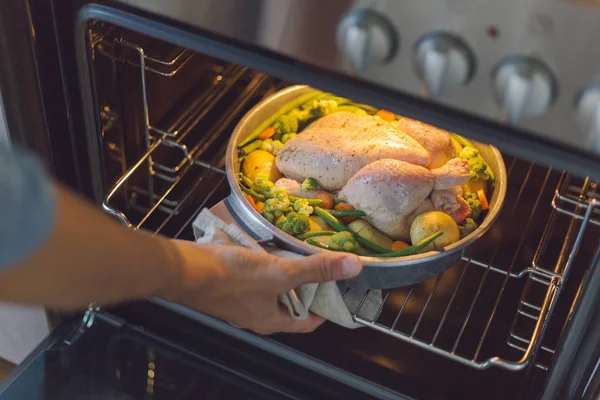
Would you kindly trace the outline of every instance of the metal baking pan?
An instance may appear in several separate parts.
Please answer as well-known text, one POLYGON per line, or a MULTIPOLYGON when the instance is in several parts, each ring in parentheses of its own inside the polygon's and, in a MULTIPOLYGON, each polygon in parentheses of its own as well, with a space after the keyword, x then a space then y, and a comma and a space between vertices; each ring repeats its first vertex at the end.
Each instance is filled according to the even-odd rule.
MULTIPOLYGON (((478 228, 468 236, 440 251, 432 251, 410 256, 383 259, 363 256, 364 269, 361 275, 348 282, 349 286, 364 288, 379 288, 383 289, 407 286, 427 279, 440 273, 458 261, 465 249, 479 239, 489 228, 498 216, 505 198, 507 183, 506 169, 501 154, 495 147, 479 143, 473 142, 496 175, 496 183, 493 188, 487 216, 478 228)), ((325 250, 311 246, 276 228, 251 207, 244 197, 238 183, 240 168, 238 156, 238 145, 262 122, 271 116, 282 106, 297 97, 314 90, 309 86, 297 85, 283 89, 259 103, 246 114, 236 127, 229 141, 226 158, 226 166, 227 178, 231 187, 231 194, 226 202, 229 211, 235 220, 257 239, 271 242, 279 247, 305 255, 315 254, 325 250)))

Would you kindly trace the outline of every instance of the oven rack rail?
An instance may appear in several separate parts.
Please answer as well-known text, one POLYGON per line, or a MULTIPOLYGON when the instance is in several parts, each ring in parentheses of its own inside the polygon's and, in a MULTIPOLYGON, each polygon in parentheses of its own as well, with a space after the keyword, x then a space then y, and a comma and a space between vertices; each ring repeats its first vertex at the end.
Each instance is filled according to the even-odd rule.
MULTIPOLYGON (((413 292, 420 284, 397 290, 407 290, 403 304, 392 324, 383 324, 379 319, 392 291, 386 293, 382 305, 373 319, 364 318, 360 311, 368 292, 352 314, 355 321, 369 328, 477 369, 485 369, 494 366, 510 370, 521 370, 534 361, 534 366, 546 370, 548 365, 535 360, 539 353, 545 353, 550 360, 554 351, 541 343, 562 289, 562 283, 568 275, 588 225, 599 223, 597 205, 600 201, 593 192, 595 184, 588 181, 580 189, 572 184, 569 174, 563 174, 552 201, 552 210, 530 266, 518 271, 513 262, 506 270, 494 264, 493 260, 486 262, 474 258, 466 251, 456 268, 462 268, 461 276, 456 285, 433 338, 425 341, 417 335, 419 326, 430 302, 435 296, 436 287, 447 271, 437 277, 416 322, 408 332, 396 329, 396 325, 413 292), (513 360, 496 357, 479 358, 499 303, 502 300, 508 281, 525 281, 524 286, 505 345, 520 352, 521 356, 513 360), (452 304, 465 276, 475 269, 483 269, 484 273, 470 308, 453 346, 449 348, 438 345, 437 340, 446 321, 452 304), (495 304, 491 308, 488 321, 473 354, 460 354, 457 350, 470 323, 470 317, 486 279, 494 274, 504 278, 499 288, 495 304), (555 221, 559 214, 569 217, 571 221, 561 258, 549 268, 543 268, 539 261, 554 230, 555 221), (531 295, 535 286, 543 288, 543 296, 531 295)), ((186 136, 223 96, 244 76, 250 73, 245 67, 228 65, 216 76, 212 86, 200 96, 202 100, 183 112, 190 115, 182 124, 171 126, 164 131, 150 125, 145 79, 146 73, 156 72, 147 67, 147 58, 142 47, 122 40, 120 44, 133 49, 138 55, 138 62, 127 64, 139 69, 142 91, 141 95, 144 108, 144 125, 147 142, 146 153, 118 179, 109 191, 102 204, 104 210, 132 229, 146 229, 145 225, 150 218, 159 215, 162 220, 157 229, 149 228, 157 235, 178 214, 195 191, 211 180, 213 188, 199 205, 192 206, 195 210, 174 236, 178 237, 200 211, 214 196, 217 188, 227 184, 223 169, 225 154, 224 148, 207 161, 201 161, 207 148, 221 135, 227 134, 223 129, 253 97, 271 79, 263 74, 255 74, 237 99, 222 115, 221 120, 194 145, 184 143, 186 136), (112 201, 116 194, 123 191, 131 192, 131 208, 145 215, 135 223, 112 201), (172 166, 154 162, 153 157, 160 148, 180 152, 180 161, 172 166), (169 198, 183 177, 189 174, 197 174, 196 182, 177 199, 169 198), (131 177, 140 171, 148 175, 147 189, 128 184, 131 177), (156 181, 168 184, 166 188, 157 193, 156 181)), ((273 86, 264 91, 263 99, 279 88, 273 86)), ((548 169, 540 194, 546 186, 552 169, 548 169)), ((521 192, 528 183, 529 174, 522 183, 521 192)), ((526 234, 526 228, 521 236, 520 247, 526 234)), ((178 69, 172 74, 161 75, 167 78, 172 77, 178 69)), ((537 210, 540 200, 539 196, 534 206, 537 210)), ((169 65, 177 57, 164 62, 169 65)), ((497 246, 493 251, 494 255, 500 250, 497 246)), ((528 173, 535 167, 531 164, 528 173)))

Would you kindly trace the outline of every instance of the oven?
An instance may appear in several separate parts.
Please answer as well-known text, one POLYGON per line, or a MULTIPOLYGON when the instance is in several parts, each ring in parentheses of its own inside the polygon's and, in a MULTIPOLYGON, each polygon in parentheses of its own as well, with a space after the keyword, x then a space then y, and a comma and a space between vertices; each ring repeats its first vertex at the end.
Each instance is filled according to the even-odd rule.
POLYGON ((188 399, 330 398, 433 399, 593 399, 600 393, 600 279, 599 224, 600 135, 598 120, 600 56, 592 52, 600 11, 591 1, 485 3, 463 0, 431 0, 416 2, 318 0, 176 0, 64 1, 18 0, 0 6, 1 88, 11 140, 38 153, 55 176, 130 228, 193 240, 192 222, 203 208, 222 207, 230 191, 224 170, 227 142, 236 124, 255 104, 290 84, 304 84, 418 119, 500 148, 508 174, 507 198, 497 221, 451 268, 419 284, 383 291, 383 303, 373 318, 363 316, 360 305, 352 317, 364 327, 352 331, 327 323, 312 334, 261 336, 232 327, 220 320, 156 298, 104 309, 92 306, 83 314, 61 314, 52 333, 1 387, 0 399, 188 399))

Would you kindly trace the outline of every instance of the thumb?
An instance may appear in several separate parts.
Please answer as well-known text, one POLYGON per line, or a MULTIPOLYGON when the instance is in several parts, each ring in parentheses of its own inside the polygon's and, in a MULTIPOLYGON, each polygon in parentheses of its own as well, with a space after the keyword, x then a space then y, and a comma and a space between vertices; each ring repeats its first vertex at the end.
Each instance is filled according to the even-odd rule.
POLYGON ((362 270, 362 261, 356 255, 350 254, 321 253, 316 255, 289 260, 289 264, 288 268, 291 288, 296 287, 308 283, 317 283, 348 279, 357 276, 362 270))

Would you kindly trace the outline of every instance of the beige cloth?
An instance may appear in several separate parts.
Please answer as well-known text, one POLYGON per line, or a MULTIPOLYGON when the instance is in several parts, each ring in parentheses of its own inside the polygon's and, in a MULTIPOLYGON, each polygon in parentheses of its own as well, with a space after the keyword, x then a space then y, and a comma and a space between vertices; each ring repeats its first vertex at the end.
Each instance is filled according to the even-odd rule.
MULTIPOLYGON (((328 282, 307 284, 295 289, 297 295, 300 301, 299 305, 293 306, 288 294, 281 295, 279 299, 288 309, 293 317, 297 319, 307 319, 309 311, 339 325, 349 328, 356 328, 362 326, 354 321, 351 313, 355 312, 367 291, 351 288, 343 299, 341 294, 346 291, 347 287, 344 282, 328 282)), ((228 224, 216 216, 208 209, 203 209, 193 224, 194 233, 198 243, 228 245, 235 244, 258 251, 266 251, 281 257, 303 257, 298 254, 271 246, 262 246, 235 224, 228 224)), ((373 319, 382 301, 381 290, 370 290, 360 309, 359 316, 369 319, 373 319)))

